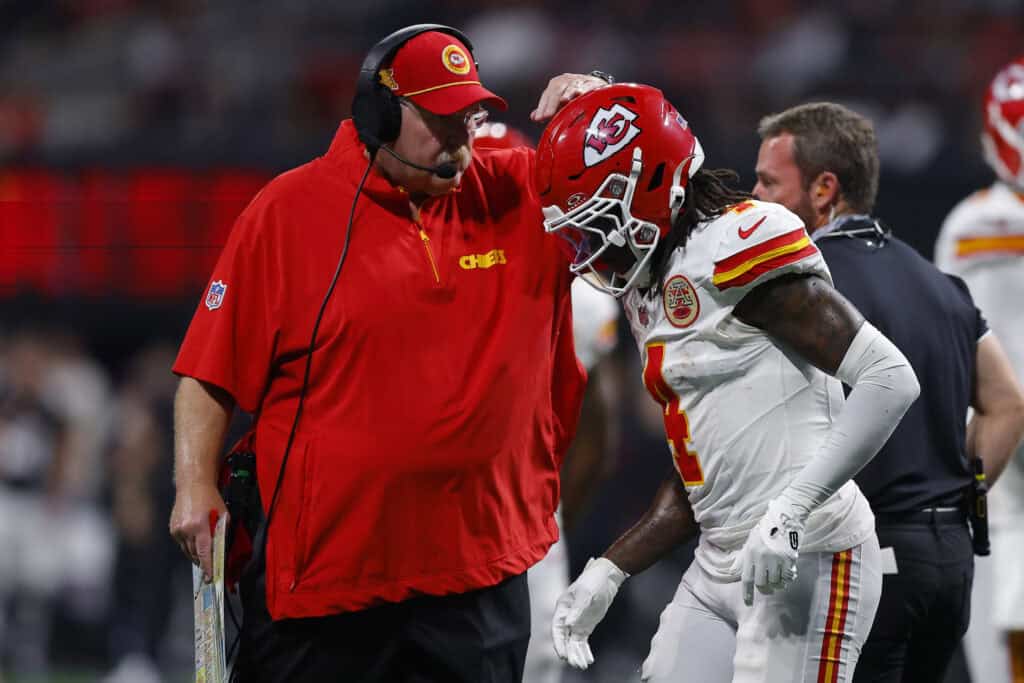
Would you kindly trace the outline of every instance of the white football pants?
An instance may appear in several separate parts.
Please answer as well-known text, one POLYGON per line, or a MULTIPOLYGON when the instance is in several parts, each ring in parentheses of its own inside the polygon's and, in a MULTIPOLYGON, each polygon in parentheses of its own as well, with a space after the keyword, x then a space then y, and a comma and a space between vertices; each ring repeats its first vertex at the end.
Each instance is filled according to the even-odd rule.
POLYGON ((798 558, 798 579, 784 590, 766 596, 755 589, 754 604, 748 608, 743 602, 741 581, 724 583, 713 579, 694 561, 685 573, 674 598, 662 614, 659 627, 642 670, 642 680, 656 683, 837 683, 851 681, 854 667, 870 630, 878 605, 882 584, 879 545, 874 534, 866 543, 838 553, 806 553, 798 558))
POLYGON ((564 669, 567 665, 560 660, 554 650, 552 624, 556 601, 569 586, 569 563, 560 514, 555 513, 561 536, 541 561, 528 570, 528 581, 530 596, 531 622, 531 632, 523 678, 523 683, 559 683, 564 669))

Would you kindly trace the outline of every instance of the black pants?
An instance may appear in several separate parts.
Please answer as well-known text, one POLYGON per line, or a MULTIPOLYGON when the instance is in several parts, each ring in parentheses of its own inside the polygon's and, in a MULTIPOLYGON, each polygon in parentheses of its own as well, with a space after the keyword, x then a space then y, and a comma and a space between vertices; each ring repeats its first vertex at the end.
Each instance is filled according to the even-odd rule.
POLYGON ((265 602, 264 569, 250 567, 241 583, 244 617, 235 680, 245 683, 281 682, 354 683, 515 683, 521 682, 530 631, 529 597, 526 573, 495 586, 457 595, 418 597, 399 603, 325 617, 271 621, 265 602))
POLYGON ((949 523, 877 524, 880 547, 894 549, 898 573, 883 575, 883 587, 878 611, 854 674, 854 683, 940 683, 951 658, 968 626, 970 614, 970 597, 974 568, 972 544, 966 522, 949 523))

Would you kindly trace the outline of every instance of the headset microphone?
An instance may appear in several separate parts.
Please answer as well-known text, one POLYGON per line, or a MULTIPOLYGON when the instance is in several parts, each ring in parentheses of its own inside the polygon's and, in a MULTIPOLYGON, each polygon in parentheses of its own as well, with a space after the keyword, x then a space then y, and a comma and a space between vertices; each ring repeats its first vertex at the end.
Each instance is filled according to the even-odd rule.
POLYGON ((446 162, 433 166, 425 166, 409 161, 397 153, 387 145, 381 145, 380 150, 381 148, 400 162, 410 167, 430 173, 446 180, 454 178, 458 171, 456 165, 451 162, 446 162))

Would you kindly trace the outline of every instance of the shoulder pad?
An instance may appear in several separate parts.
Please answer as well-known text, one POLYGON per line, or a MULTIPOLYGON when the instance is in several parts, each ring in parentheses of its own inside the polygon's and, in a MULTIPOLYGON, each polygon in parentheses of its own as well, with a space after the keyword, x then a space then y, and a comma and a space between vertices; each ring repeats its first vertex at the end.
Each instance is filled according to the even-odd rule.
POLYGON ((719 235, 719 243, 714 256, 713 283, 720 291, 750 284, 769 273, 806 272, 808 268, 796 268, 795 265, 811 258, 823 262, 819 253, 797 216, 778 204, 751 200, 737 205, 714 221, 719 235))

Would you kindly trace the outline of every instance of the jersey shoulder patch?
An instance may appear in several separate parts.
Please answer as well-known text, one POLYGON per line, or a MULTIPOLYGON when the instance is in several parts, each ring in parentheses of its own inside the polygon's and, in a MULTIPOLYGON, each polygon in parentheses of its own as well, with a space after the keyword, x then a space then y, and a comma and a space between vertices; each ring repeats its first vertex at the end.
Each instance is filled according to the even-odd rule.
POLYGON ((712 282, 719 291, 747 286, 766 276, 775 276, 787 272, 813 272, 820 267, 827 274, 822 257, 797 216, 778 204, 751 200, 736 205, 713 222, 719 239, 714 255, 712 282))

